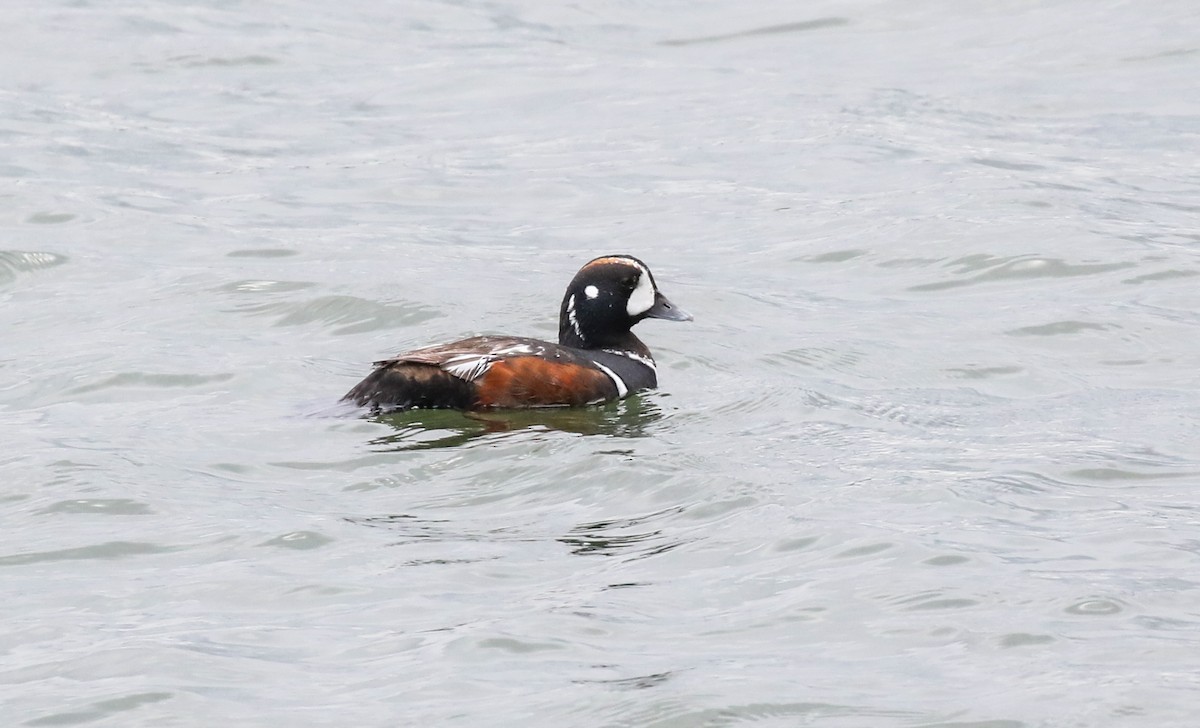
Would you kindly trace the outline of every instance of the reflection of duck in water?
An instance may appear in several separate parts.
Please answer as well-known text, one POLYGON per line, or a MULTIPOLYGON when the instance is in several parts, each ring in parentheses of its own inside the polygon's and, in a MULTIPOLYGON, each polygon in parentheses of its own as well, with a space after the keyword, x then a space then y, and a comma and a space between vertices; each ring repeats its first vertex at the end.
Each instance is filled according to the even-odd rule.
POLYGON ((657 386, 656 366, 648 348, 631 331, 632 326, 646 318, 686 321, 693 317, 669 302, 658 290, 650 270, 638 259, 620 254, 594 259, 581 268, 568 287, 560 309, 559 344, 523 337, 481 336, 417 350, 375 363, 377 368, 342 399, 377 412, 410 409, 449 409, 472 410, 582 405, 627 397, 632 392, 657 386))
POLYGON ((394 429, 392 433, 372 439, 369 444, 382 451, 401 451, 458 447, 480 438, 518 432, 562 432, 623 438, 644 437, 648 428, 664 417, 658 404, 640 397, 632 397, 625 400, 611 402, 599 407, 583 408, 555 408, 462 412, 443 410, 418 410, 393 412, 379 417, 377 421, 394 429))

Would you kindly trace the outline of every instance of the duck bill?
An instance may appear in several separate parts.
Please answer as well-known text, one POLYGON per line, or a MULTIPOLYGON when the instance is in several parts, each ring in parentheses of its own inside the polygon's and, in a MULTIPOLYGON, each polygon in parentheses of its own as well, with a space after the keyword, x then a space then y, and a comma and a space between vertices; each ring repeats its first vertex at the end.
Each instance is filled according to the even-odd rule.
POLYGON ((675 321, 693 321, 693 316, 684 310, 671 303, 667 298, 660 293, 656 291, 654 303, 648 311, 643 315, 648 318, 654 318, 675 321))

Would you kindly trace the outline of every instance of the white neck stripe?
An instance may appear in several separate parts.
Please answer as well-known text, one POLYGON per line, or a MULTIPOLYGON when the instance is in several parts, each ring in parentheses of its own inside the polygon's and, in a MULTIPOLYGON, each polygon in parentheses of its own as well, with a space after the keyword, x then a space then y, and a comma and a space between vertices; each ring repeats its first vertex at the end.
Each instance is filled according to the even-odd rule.
POLYGON ((606 374, 613 382, 617 389, 619 398, 624 398, 628 393, 628 388, 624 381, 611 369, 594 361, 593 364, 606 374))
POLYGON ((574 332, 582 342, 586 340, 579 326, 575 310, 575 296, 571 295, 568 300, 567 306, 568 320, 574 332))

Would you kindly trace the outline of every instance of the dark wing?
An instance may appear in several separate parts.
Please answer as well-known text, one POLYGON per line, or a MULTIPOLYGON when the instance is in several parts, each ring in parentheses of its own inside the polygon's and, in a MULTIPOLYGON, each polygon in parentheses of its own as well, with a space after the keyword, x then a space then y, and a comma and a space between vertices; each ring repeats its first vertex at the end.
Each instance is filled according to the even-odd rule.
POLYGON ((388 410, 419 408, 437 408, 470 409, 476 405, 476 389, 473 381, 491 364, 487 354, 498 347, 497 337, 475 337, 443 345, 433 346, 415 350, 396 357, 375 362, 375 370, 345 395, 342 401, 353 401, 356 405, 388 410))
POLYGON ((381 410, 413 409, 469 409, 475 406, 476 396, 475 385, 434 366, 396 361, 391 361, 373 371, 343 397, 343 401, 351 401, 360 406, 367 406, 381 410))
POLYGON ((436 408, 471 409, 475 408, 580 405, 618 396, 617 388, 612 379, 586 359, 566 348, 535 339, 514 337, 482 336, 416 350, 375 363, 376 369, 342 399, 382 409, 436 408))
POLYGON ((427 347, 411 351, 390 359, 375 362, 376 367, 388 367, 400 364, 421 364, 437 367, 466 381, 474 381, 483 376, 494 361, 507 357, 532 355, 545 356, 549 349, 560 348, 545 342, 527 338, 492 336, 477 336, 443 345, 427 347))

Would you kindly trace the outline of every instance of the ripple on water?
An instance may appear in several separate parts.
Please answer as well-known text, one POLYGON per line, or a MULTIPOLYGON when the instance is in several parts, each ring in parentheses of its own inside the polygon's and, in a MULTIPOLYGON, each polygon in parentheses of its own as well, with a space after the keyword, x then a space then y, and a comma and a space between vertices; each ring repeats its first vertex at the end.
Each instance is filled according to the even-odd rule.
POLYGON ((864 359, 863 351, 815 346, 791 349, 767 356, 766 361, 774 366, 782 366, 797 365, 822 371, 850 371, 864 359))
MULTIPOLYGON (((684 726, 726 727, 745 724, 759 726, 834 725, 882 725, 886 719, 888 725, 912 725, 918 714, 906 711, 817 702, 780 702, 734 703, 721 707, 699 709, 670 702, 663 704, 630 704, 634 709, 622 720, 613 724, 644 726, 648 728, 676 728, 684 726), (892 723, 899 719, 902 723, 892 723)), ((1020 724, 1012 723, 1008 725, 989 725, 988 728, 1021 728, 1020 724)), ((956 724, 956 725, 973 728, 975 724, 956 724)))
POLYGON ((660 41, 659 45, 673 47, 730 42, 761 36, 777 35, 807 32, 849 25, 851 21, 847 18, 831 16, 822 18, 752 28, 720 34, 690 38, 670 39, 660 41))
POLYGON ((845 262, 857 258, 869 255, 871 251, 864 249, 846 249, 844 250, 827 251, 819 254, 798 256, 791 259, 797 262, 802 262, 822 264, 845 262))
POLYGON ((965 556, 956 554, 947 554, 932 557, 923 561, 924 564, 937 567, 954 566, 965 564, 970 562, 969 558, 965 556))
POLYGON ((16 279, 19 274, 51 268, 64 264, 69 260, 66 256, 42 251, 30 251, 0 250, 0 285, 6 284, 16 279))
MULTIPOLYGON (((313 288, 317 285, 311 282, 297 281, 262 280, 251 279, 238 281, 224 285, 219 290, 224 293, 241 294, 248 296, 258 296, 264 294, 278 294, 289 293, 313 288)), ((261 306, 261 303, 254 302, 238 306, 239 310, 255 310, 254 306, 261 306)))
POLYGON ((498 526, 491 522, 481 523, 469 523, 450 519, 426 517, 405 513, 388 515, 344 518, 348 523, 369 528, 383 530, 393 537, 388 542, 390 547, 407 547, 403 553, 409 556, 401 564, 408 567, 425 566, 443 566, 451 564, 467 564, 500 559, 497 549, 506 544, 541 540, 524 534, 518 528, 505 525, 498 526), (449 543, 454 545, 452 554, 446 547, 449 543))
MULTIPOLYGON (((377 452, 437 449, 458 447, 492 436, 523 432, 560 432, 618 438, 638 438, 648 436, 664 415, 661 407, 651 399, 636 395, 619 401, 586 408, 554 408, 465 413, 452 410, 413 410, 370 416, 369 421, 388 426, 391 432, 368 439, 367 444, 377 452)), ((363 408, 351 408, 342 414, 357 416, 367 414, 363 408)))
POLYGON ((87 546, 49 551, 23 553, 0 556, 0 567, 17 566, 51 562, 86 560, 112 560, 140 556, 169 553, 179 549, 146 542, 111 541, 87 546))
POLYGON ((1026 256, 1012 256, 1006 257, 983 254, 975 254, 956 259, 945 264, 947 268, 952 268, 953 279, 915 285, 907 288, 911 291, 937 291, 989 283, 1029 280, 1043 278, 1065 278, 1101 274, 1136 267, 1136 263, 1130 262, 1094 264, 1071 264, 1061 259, 1026 256))
POLYGON ((171 699, 175 694, 168 692, 147 692, 143 693, 132 693, 118 697, 95 702, 82 709, 50 714, 28 720, 22 725, 31 726, 59 726, 89 723, 138 709, 147 705, 171 699))
POLYGON ((983 600, 961 597, 950 597, 939 591, 931 591, 926 593, 910 595, 894 602, 904 611, 923 611, 957 609, 964 609, 977 606, 984 603, 983 600))
POLYGON ((984 166, 1011 171, 1038 171, 1048 169, 1043 165, 1031 162, 1021 162, 992 158, 980 158, 978 157, 967 160, 973 163, 984 166))
POLYGON ((637 558, 644 558, 665 553, 684 544, 684 539, 667 539, 664 527, 653 525, 684 511, 683 507, 673 507, 637 516, 582 523, 576 526, 566 535, 560 537, 557 541, 569 545, 575 555, 591 555, 610 556, 625 555, 637 558))
POLYGON ((111 390, 123 390, 136 389, 148 391, 159 390, 186 389, 204 388, 212 384, 226 382, 234 378, 234 373, 194 374, 172 374, 137 372, 123 372, 106 376, 101 379, 76 386, 66 390, 66 394, 77 397, 81 395, 107 393, 111 390))
POLYGON ((1136 285, 1167 280, 1185 279, 1200 276, 1200 271, 1188 269, 1167 269, 1122 280, 1122 283, 1130 285, 1136 285))
POLYGON ((90 498, 88 499, 74 499, 57 502, 38 511, 39 514, 69 513, 74 514, 82 513, 112 515, 145 515, 154 513, 153 509, 147 504, 132 499, 122 498, 90 498))
POLYGON ((969 366, 950 368, 943 370, 949 375, 956 378, 969 379, 990 379, 1019 374, 1025 370, 1021 367, 1015 366, 989 366, 969 365, 969 366))
POLYGON ((257 248, 253 249, 241 249, 228 252, 227 257, 265 258, 270 259, 288 257, 299 255, 299 251, 285 248, 257 248))
POLYGON ((999 641, 1000 647, 1007 649, 1047 644, 1057 641, 1053 636, 1044 634, 1011 633, 1002 636, 999 641))
POLYGON ((1103 597, 1091 596, 1073 603, 1066 607, 1064 611, 1069 614, 1080 616, 1091 616, 1098 617, 1115 615, 1125 611, 1125 607, 1119 600, 1103 597))
POLYGON ((334 538, 312 531, 295 531, 278 536, 263 543, 259 546, 284 548, 292 550, 310 550, 323 547, 334 542, 334 538))
POLYGON ((656 687, 664 683, 673 676, 672 672, 668 671, 623 678, 601 679, 576 679, 572 681, 577 684, 594 684, 616 690, 637 690, 656 687))
POLYGON ((961 721, 929 723, 914 724, 914 728, 1032 728, 1026 723, 1021 721, 1000 719, 998 720, 968 721, 961 721))
POLYGON ((1112 467, 1103 468, 1086 468, 1069 471, 1065 474, 1068 478, 1074 478, 1093 483, 1121 487, 1121 481, 1147 481, 1185 479, 1195 479, 1200 478, 1200 472, 1194 471, 1148 472, 1142 472, 1112 467))
POLYGON ((1121 327, 1111 324, 1102 324, 1084 321, 1072 320, 1063 320, 1040 325, 1022 327, 1006 331, 1005 334, 1018 337, 1031 336, 1059 336, 1076 334, 1087 331, 1104 331, 1121 327))
POLYGON ((277 65, 281 62, 272 56, 250 54, 242 56, 209 56, 189 55, 179 56, 169 59, 167 63, 188 68, 216 67, 220 68, 257 67, 277 65))
MULTIPOLYGON (((408 302, 382 303, 347 295, 328 295, 301 301, 262 300, 237 303, 234 312, 275 317, 274 325, 279 327, 302 326, 316 323, 332 327, 331 334, 344 335, 409 326, 437 318, 440 314, 437 310, 422 304, 408 302)), ((274 295, 307 288, 310 284, 257 281, 241 281, 224 287, 224 292, 241 295, 274 295)))
POLYGON ((77 215, 70 213, 41 211, 32 214, 25 219, 25 223, 43 225, 54 225, 66 223, 76 219, 77 215))

